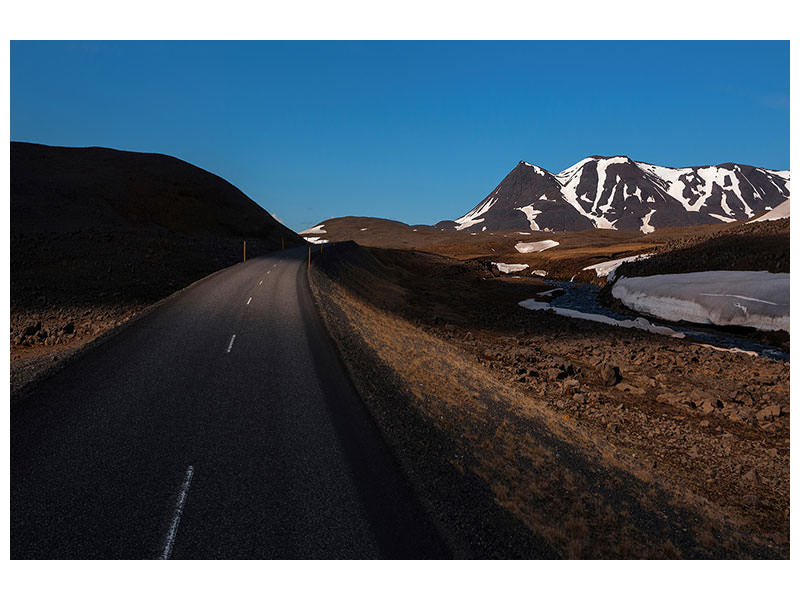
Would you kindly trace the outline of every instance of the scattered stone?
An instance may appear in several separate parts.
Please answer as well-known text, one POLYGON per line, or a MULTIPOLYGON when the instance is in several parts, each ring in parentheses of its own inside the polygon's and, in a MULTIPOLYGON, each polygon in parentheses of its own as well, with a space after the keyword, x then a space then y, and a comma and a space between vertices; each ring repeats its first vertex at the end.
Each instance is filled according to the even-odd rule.
POLYGON ((600 379, 602 384, 608 387, 615 386, 621 379, 619 368, 605 363, 599 370, 600 379))

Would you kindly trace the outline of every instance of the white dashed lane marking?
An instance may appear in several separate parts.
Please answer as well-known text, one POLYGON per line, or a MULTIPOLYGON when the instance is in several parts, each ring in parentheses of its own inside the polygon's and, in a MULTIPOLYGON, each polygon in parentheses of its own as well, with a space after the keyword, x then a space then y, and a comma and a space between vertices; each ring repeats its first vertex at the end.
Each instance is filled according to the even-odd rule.
POLYGON ((252 299, 252 297, 250 297, 247 302, 247 306, 248 305, 251 303, 252 299))
POLYGON ((231 353, 231 349, 235 340, 236 336, 237 335, 233 334, 230 340, 229 344, 227 348, 227 353, 231 353))
POLYGON ((193 475, 193 466, 189 465, 179 492, 177 501, 166 537, 162 551, 159 558, 165 560, 169 559, 172 553, 173 548, 180 520, 184 507, 193 475))

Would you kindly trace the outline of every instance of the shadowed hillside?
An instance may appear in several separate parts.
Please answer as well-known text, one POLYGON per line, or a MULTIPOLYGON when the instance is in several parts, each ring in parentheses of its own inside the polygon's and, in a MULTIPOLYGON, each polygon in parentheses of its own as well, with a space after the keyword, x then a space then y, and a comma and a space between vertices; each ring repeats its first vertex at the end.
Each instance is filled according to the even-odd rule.
POLYGON ((210 273, 242 260, 243 240, 247 242, 248 258, 278 248, 305 244, 304 240, 280 223, 238 189, 220 177, 173 157, 96 148, 66 148, 11 142, 11 327, 12 361, 39 353, 43 346, 66 347, 91 338, 116 325, 153 302, 164 297, 210 273))

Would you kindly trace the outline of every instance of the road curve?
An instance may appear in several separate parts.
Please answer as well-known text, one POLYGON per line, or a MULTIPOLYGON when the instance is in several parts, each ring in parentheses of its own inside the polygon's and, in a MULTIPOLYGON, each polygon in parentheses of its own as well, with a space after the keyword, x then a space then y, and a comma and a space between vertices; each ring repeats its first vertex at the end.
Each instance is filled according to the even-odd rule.
POLYGON ((11 557, 80 559, 147 558, 195 559, 316 558, 443 558, 451 555, 415 498, 351 384, 314 307, 306 276, 306 248, 274 253, 219 271, 184 290, 36 387, 11 412, 11 557))

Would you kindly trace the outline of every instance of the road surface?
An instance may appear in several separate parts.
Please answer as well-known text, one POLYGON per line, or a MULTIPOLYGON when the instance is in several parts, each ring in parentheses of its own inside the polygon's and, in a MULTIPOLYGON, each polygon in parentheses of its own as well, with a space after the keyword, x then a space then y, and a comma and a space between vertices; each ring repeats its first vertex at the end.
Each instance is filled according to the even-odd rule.
POLYGON ((450 555, 412 493, 350 383, 314 307, 306 276, 305 247, 256 258, 213 274, 184 290, 35 388, 11 411, 11 557, 77 559, 146 558, 430 558, 450 555))

